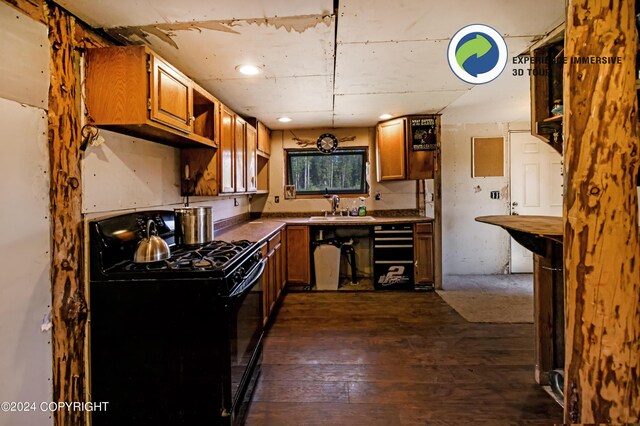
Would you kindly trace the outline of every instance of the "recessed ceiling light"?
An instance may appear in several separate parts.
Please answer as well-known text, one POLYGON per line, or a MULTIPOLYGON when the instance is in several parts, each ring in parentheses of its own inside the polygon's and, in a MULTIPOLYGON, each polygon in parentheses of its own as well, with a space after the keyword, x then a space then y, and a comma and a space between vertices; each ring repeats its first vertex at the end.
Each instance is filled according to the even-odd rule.
POLYGON ((260 73, 261 71, 262 70, 258 67, 253 65, 248 65, 244 64, 246 65, 237 65, 236 70, 245 75, 255 75, 260 73))
POLYGON ((283 123, 287 123, 292 121, 292 119, 288 117, 284 116, 286 117, 282 117, 278 118, 278 121, 283 123))
POLYGON ((392 115, 387 113, 380 115, 379 118, 385 120, 383 119, 388 119, 392 118, 392 115))

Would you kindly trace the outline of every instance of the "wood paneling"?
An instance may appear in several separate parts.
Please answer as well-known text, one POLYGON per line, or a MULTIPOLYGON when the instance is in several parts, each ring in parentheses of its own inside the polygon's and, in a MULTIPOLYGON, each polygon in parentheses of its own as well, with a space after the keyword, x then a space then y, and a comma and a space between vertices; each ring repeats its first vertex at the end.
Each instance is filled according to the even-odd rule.
POLYGON ((567 58, 620 57, 620 63, 615 65, 578 64, 571 61, 564 66, 564 209, 564 254, 566 301, 565 423, 608 423, 627 424, 640 422, 640 291, 637 176, 639 164, 638 113, 635 85, 636 74, 635 61, 637 40, 634 1, 626 0, 613 3, 602 1, 568 3, 565 54, 567 58))
POLYGON ((406 178, 406 167, 405 163, 406 145, 406 118, 400 118, 379 124, 377 130, 377 163, 378 181, 404 179, 406 178))
POLYGON ((252 192, 256 191, 258 182, 257 171, 257 136, 256 129, 247 123, 246 128, 246 177, 247 191, 252 192))
POLYGON ((286 237, 287 245, 287 282, 294 284, 310 284, 310 253, 309 226, 287 226, 287 233, 286 237))
MULTIPOLYGON (((83 251, 82 192, 80 164, 81 160, 80 113, 79 55, 74 52, 73 39, 74 19, 57 6, 49 3, 48 16, 50 51, 50 83, 48 113, 50 173, 51 235, 51 256, 53 374, 52 401, 69 403, 85 401, 85 381, 86 375, 85 362, 86 324, 88 312, 82 275, 83 265, 83 251)), ((52 411, 55 425, 85 425, 84 411, 63 410, 52 411)))
POLYGON ((463 424, 502 425, 547 425, 562 422, 562 409, 532 380, 533 328, 531 324, 492 324, 468 323, 434 293, 326 292, 287 293, 279 309, 277 318, 265 338, 262 371, 248 416, 246 425, 275 424, 317 424, 397 425, 404 424, 459 425, 463 424))
POLYGON ((235 162, 234 158, 235 150, 234 146, 235 128, 235 113, 222 104, 221 109, 221 119, 220 117, 221 129, 220 142, 218 150, 219 160, 219 170, 220 192, 225 193, 234 192, 235 178, 234 169, 235 171, 235 162))

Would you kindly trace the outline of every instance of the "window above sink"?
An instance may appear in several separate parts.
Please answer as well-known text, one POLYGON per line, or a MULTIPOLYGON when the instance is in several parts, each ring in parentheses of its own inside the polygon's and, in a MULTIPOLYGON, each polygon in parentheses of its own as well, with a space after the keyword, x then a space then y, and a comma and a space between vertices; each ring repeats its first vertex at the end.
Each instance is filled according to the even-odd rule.
POLYGON ((316 150, 286 150, 286 165, 287 169, 286 180, 286 185, 295 185, 297 195, 351 194, 366 194, 368 190, 366 180, 366 172, 368 159, 367 148, 351 148, 347 149, 339 149, 329 154, 324 154, 316 150))

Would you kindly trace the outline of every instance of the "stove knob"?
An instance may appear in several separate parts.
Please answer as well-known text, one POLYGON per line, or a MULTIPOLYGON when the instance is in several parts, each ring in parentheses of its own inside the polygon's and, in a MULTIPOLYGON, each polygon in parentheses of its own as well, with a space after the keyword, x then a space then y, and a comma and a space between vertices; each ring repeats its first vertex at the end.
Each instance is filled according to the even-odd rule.
POLYGON ((256 252, 254 255, 254 260, 258 261, 259 262, 262 258, 262 256, 260 252, 256 252))

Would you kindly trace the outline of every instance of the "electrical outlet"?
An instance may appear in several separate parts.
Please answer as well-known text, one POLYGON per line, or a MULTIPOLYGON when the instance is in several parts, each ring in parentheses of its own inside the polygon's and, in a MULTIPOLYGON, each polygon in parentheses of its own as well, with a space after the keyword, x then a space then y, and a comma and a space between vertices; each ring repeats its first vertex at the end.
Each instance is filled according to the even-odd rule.
POLYGON ((278 196, 273 197, 275 198, 275 203, 279 203, 280 201, 280 197, 278 196))
POLYGON ((490 194, 490 198, 493 199, 500 199, 501 197, 500 191, 491 191, 490 194))
POLYGON ((234 206, 239 206, 239 203, 237 199, 235 197, 234 199, 234 206))

